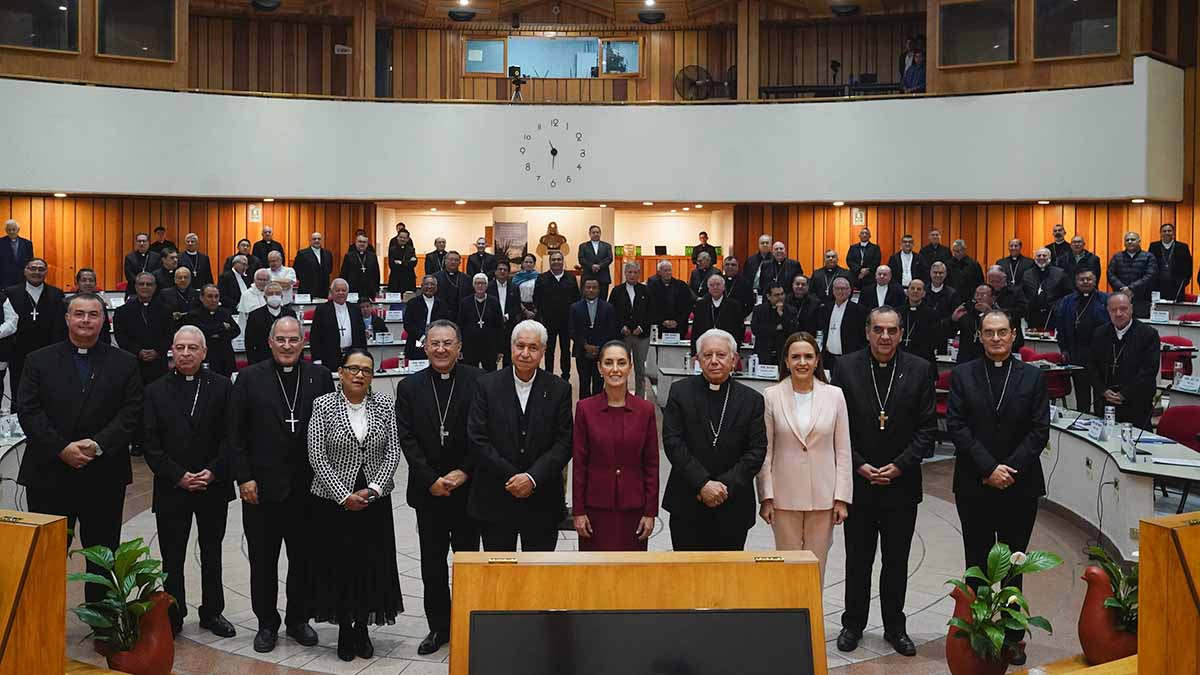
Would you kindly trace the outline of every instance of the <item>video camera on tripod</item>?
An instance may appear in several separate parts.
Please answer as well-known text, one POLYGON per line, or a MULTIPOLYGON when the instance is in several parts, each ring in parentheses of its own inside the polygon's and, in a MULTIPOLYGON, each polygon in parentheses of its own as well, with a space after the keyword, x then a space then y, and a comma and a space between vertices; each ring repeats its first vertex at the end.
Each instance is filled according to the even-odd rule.
POLYGON ((523 77, 520 66, 508 66, 508 78, 513 88, 513 92, 511 97, 510 102, 523 101, 521 93, 521 86, 527 83, 527 78, 523 77))

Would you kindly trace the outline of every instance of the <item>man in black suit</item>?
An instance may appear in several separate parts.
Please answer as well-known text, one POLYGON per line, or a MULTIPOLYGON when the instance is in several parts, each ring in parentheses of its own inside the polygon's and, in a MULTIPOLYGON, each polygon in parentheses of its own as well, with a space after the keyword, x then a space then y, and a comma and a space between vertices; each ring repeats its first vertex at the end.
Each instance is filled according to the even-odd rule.
POLYGON ((930 280, 926 290, 925 302, 929 304, 939 318, 945 320, 949 318, 957 306, 962 302, 957 289, 947 284, 947 267, 945 263, 936 262, 929 268, 930 280))
POLYGON ((310 236, 310 246, 299 251, 296 256, 293 266, 299 283, 298 292, 302 294, 308 294, 315 298, 325 298, 333 275, 334 262, 332 253, 323 249, 323 235, 319 232, 313 232, 310 236))
POLYGON ((1071 251, 1071 245, 1065 238, 1065 227, 1060 223, 1056 223, 1052 229, 1052 234, 1053 240, 1045 246, 1051 252, 1051 264, 1061 268, 1063 267, 1063 260, 1071 251))
POLYGON ((612 283, 611 266, 614 260, 612 244, 601 240, 601 228, 597 225, 590 225, 589 230, 589 241, 581 242, 578 247, 578 263, 581 269, 580 280, 581 284, 588 279, 595 278, 600 282, 600 298, 607 298, 609 288, 612 283))
POLYGON ((904 301, 904 288, 893 280, 893 271, 890 265, 881 265, 876 268, 875 275, 875 283, 862 289, 859 298, 859 303, 867 309, 883 306, 897 307, 904 301))
POLYGON ((652 310, 650 292, 646 285, 640 282, 641 270, 636 262, 630 261, 624 264, 623 269, 624 283, 614 287, 609 297, 609 302, 615 310, 620 337, 629 348, 633 355, 636 395, 645 398, 645 368, 649 345, 650 326, 652 321, 652 310))
POLYGON ((410 292, 416 287, 416 270, 417 258, 410 234, 403 222, 397 223, 395 236, 389 241, 387 265, 389 269, 387 290, 393 292, 410 292))
POLYGON ((251 252, 253 256, 264 263, 268 262, 268 256, 271 251, 278 251, 282 259, 286 262, 286 254, 281 244, 273 239, 273 228, 265 225, 262 229, 262 239, 253 245, 251 252))
POLYGON ((767 444, 764 422, 764 401, 762 395, 731 378, 737 356, 737 345, 733 337, 715 329, 700 336, 698 343, 701 374, 675 381, 671 387, 663 418, 663 449, 672 467, 663 498, 663 507, 669 511, 672 545, 675 550, 726 551, 744 549, 748 530, 753 526, 756 513, 755 478, 765 458, 767 444))
POLYGON ((1175 240, 1175 226, 1170 223, 1165 223, 1160 226, 1160 241, 1152 242, 1149 247, 1149 253, 1157 259, 1158 274, 1154 290, 1158 290, 1163 301, 1182 301, 1193 272, 1193 259, 1188 244, 1175 240))
MULTIPOLYGON (((845 608, 837 644, 840 651, 854 651, 867 624, 876 547, 881 546, 880 598, 885 639, 901 655, 914 656, 917 651, 906 630, 904 608, 907 579, 907 564, 922 492, 921 460, 932 456, 937 425, 934 385, 936 366, 899 348, 907 337, 896 309, 877 308, 869 312, 867 337, 870 347, 842 358, 831 382, 844 392, 850 425, 854 490, 852 509, 843 526, 846 549, 845 608)), ((910 293, 925 282, 915 278, 909 287, 910 293)))
POLYGON ((600 349, 608 341, 617 339, 620 335, 615 311, 611 304, 599 297, 599 279, 591 278, 583 282, 583 298, 572 305, 569 317, 569 332, 573 344, 577 370, 579 374, 579 398, 591 396, 603 390, 603 381, 598 368, 600 349))
MULTIPOLYGON (((903 334, 899 341, 900 349, 921 358, 933 367, 932 375, 936 380, 936 351, 938 346, 944 342, 944 324, 941 318, 929 304, 926 298, 925 281, 921 279, 913 279, 905 291, 905 302, 896 308, 903 334)), ((872 334, 868 333, 868 342, 872 334)))
POLYGON ((534 300, 538 319, 546 328, 548 335, 548 343, 545 347, 545 371, 553 375, 556 342, 559 354, 560 374, 565 381, 570 379, 570 338, 569 317, 571 305, 578 301, 581 297, 576 278, 564 270, 564 255, 559 251, 552 251, 549 256, 549 270, 540 274, 535 283, 534 300))
POLYGON ((1002 269, 1007 285, 1019 285, 1026 272, 1035 266, 1034 261, 1022 254, 1022 241, 1016 237, 1008 242, 1009 253, 1008 257, 998 259, 994 264, 1002 269))
POLYGON ((819 330, 823 336, 822 363, 827 370, 833 372, 840 357, 866 347, 866 319, 868 311, 863 305, 849 300, 852 292, 849 282, 843 279, 835 279, 833 283, 833 301, 822 307, 818 324, 819 330))
POLYGON ((410 299, 405 305, 404 318, 404 330, 406 335, 405 358, 411 360, 425 360, 424 341, 427 325, 439 319, 453 320, 451 307, 438 296, 438 281, 435 276, 427 274, 422 280, 421 293, 410 299))
POLYGON ((467 427, 468 415, 481 370, 459 362, 462 344, 457 327, 451 321, 439 320, 431 324, 427 332, 430 367, 406 378, 397 385, 395 405, 398 437, 408 465, 407 503, 416 510, 420 551, 424 606, 429 632, 417 649, 419 655, 432 654, 449 641, 451 611, 450 578, 446 559, 448 551, 478 551, 480 547, 480 526, 467 512, 468 494, 477 459, 468 449, 467 427))
POLYGON ((751 285, 739 272, 739 263, 735 256, 727 256, 723 263, 723 276, 725 280, 725 295, 739 302, 748 316, 756 304, 757 298, 751 285))
POLYGON ((1096 416, 1103 417, 1106 405, 1115 407, 1118 422, 1129 422, 1142 429, 1150 430, 1154 396, 1161 365, 1161 350, 1159 334, 1154 328, 1134 318, 1132 301, 1124 293, 1112 293, 1107 300, 1107 310, 1111 323, 1094 330, 1087 366, 1092 382, 1096 416))
POLYGON ((3 292, 11 303, 19 319, 16 333, 11 338, 11 353, 8 365, 11 378, 12 401, 18 401, 23 368, 26 356, 37 350, 62 340, 66 332, 64 321, 65 307, 63 290, 44 282, 49 267, 42 258, 32 258, 26 263, 24 272, 25 282, 5 288, 3 292))
POLYGON ((689 287, 693 294, 701 297, 705 292, 706 286, 708 278, 719 273, 717 268, 713 265, 708 253, 701 253, 698 257, 696 266, 689 276, 689 287))
POLYGON ((127 285, 126 292, 126 297, 133 296, 137 276, 144 272, 152 272, 161 266, 161 260, 159 254, 149 250, 149 236, 145 233, 137 233, 135 237, 135 249, 124 257, 124 274, 127 285))
POLYGON ((927 278, 927 269, 918 253, 914 252, 914 240, 911 234, 905 233, 901 239, 901 250, 890 256, 888 263, 898 284, 903 288, 907 286, 909 281, 915 278, 923 279, 927 278))
POLYGON ((668 333, 676 333, 683 339, 688 329, 688 318, 694 306, 695 298, 686 283, 674 279, 672 262, 663 260, 658 263, 656 275, 647 282, 647 287, 651 300, 651 309, 652 323, 658 326, 659 336, 668 333))
POLYGON ((240 255, 245 257, 247 264, 247 269, 246 273, 251 279, 256 271, 265 267, 265 261, 259 259, 253 256, 251 242, 247 239, 243 238, 238 241, 237 245, 236 252, 227 257, 223 265, 222 271, 226 272, 233 268, 233 263, 236 256, 240 255))
POLYGON ((268 340, 270 328, 277 319, 284 316, 300 319, 293 306, 283 306, 282 301, 282 288, 277 282, 269 282, 264 289, 265 304, 247 314, 244 342, 248 364, 254 364, 269 359, 271 355, 268 340))
POLYGON ((875 270, 882 262, 882 252, 879 246, 871 242, 871 233, 868 227, 863 227, 859 233, 860 243, 852 245, 847 254, 847 267, 856 287, 861 289, 869 285, 875 274, 875 270))
POLYGON ((478 237, 475 243, 476 252, 468 256, 466 272, 467 276, 473 279, 475 274, 482 273, 490 280, 493 275, 497 261, 497 257, 491 254, 486 251, 487 241, 485 237, 478 237))
MULTIPOLYGON (((30 353, 25 361, 15 408, 28 445, 16 481, 25 487, 29 511, 66 516, 69 531, 80 527, 83 547, 102 545, 114 550, 119 546, 126 485, 133 482, 128 447, 139 421, 143 392, 135 358, 98 339, 104 304, 98 295, 83 293, 72 298, 67 310, 67 339, 30 353)), ((84 592, 88 602, 99 602, 104 596, 104 586, 88 583, 84 592)), ((89 572, 105 574, 98 566, 88 564, 89 572)), ((34 258, 26 266, 26 274, 40 259, 34 258)), ((61 312, 52 319, 62 323, 61 312)))
POLYGON ((310 332, 310 349, 314 364, 321 365, 330 370, 335 370, 341 365, 342 357, 346 350, 352 347, 367 347, 367 336, 359 310, 347 302, 349 287, 345 280, 336 277, 330 286, 327 302, 317 306, 314 311, 310 332))
POLYGON ((933 228, 928 232, 929 243, 920 249, 919 253, 922 269, 926 275, 922 278, 928 282, 931 280, 929 276, 933 263, 940 262, 944 264, 948 263, 953 256, 949 248, 941 244, 941 231, 937 228, 933 228))
POLYGON ((824 265, 813 273, 809 282, 809 293, 821 304, 829 301, 832 297, 832 280, 839 277, 845 277, 853 282, 853 278, 848 270, 839 266, 838 253, 835 249, 827 249, 823 255, 824 265))
POLYGON ((1020 286, 1006 282, 1006 275, 999 266, 993 266, 988 269, 987 276, 987 284, 992 288, 995 307, 1004 311, 1009 315, 1014 334, 1014 349, 1019 350, 1024 344, 1022 324, 1022 320, 1027 311, 1028 301, 1020 286))
POLYGON ((444 268, 435 274, 437 282, 437 295, 446 305, 450 314, 449 319, 457 321, 457 313, 459 305, 463 299, 470 296, 472 292, 471 279, 459 271, 461 257, 458 252, 452 250, 447 253, 444 260, 444 268))
POLYGON ((1101 262, 1098 256, 1086 250, 1086 243, 1083 237, 1076 235, 1070 241, 1070 253, 1065 257, 1061 259, 1061 266, 1069 279, 1075 279, 1080 269, 1088 269, 1092 271, 1098 281, 1103 278, 1101 271, 1101 262))
POLYGON ((964 364, 983 356, 984 351, 980 333, 981 320, 987 313, 996 309, 994 291, 991 286, 984 284, 975 288, 970 305, 963 303, 956 308, 951 316, 952 330, 958 337, 958 345, 957 364, 964 364))
POLYGON ((424 273, 427 275, 435 275, 445 269, 445 259, 448 254, 446 250, 446 239, 443 237, 437 237, 434 242, 435 249, 424 255, 424 273))
POLYGON ((236 366, 232 340, 241 334, 241 329, 229 310, 220 305, 219 289, 213 284, 204 285, 199 293, 201 306, 193 310, 183 317, 180 324, 194 326, 200 329, 205 337, 206 345, 206 354, 204 362, 210 370, 227 377, 233 373, 236 366))
POLYGON ((507 346, 511 337, 512 328, 526 316, 521 301, 520 289, 511 280, 511 265, 509 261, 502 259, 497 261, 493 279, 488 283, 487 294, 496 299, 504 320, 500 348, 503 363, 505 367, 511 365, 511 355, 507 346))
POLYGON ((766 297, 766 289, 760 285, 760 271, 763 265, 771 259, 772 238, 768 235, 763 233, 758 239, 758 251, 747 258, 742 266, 743 275, 751 282, 752 287, 757 295, 762 297, 766 297))
POLYGON ((803 269, 799 262, 788 257, 786 247, 783 242, 777 241, 772 245, 772 260, 764 264, 760 274, 759 295, 763 295, 772 285, 779 285, 786 289, 790 288, 795 276, 803 274, 803 269))
POLYGON ((462 349, 465 363, 474 367, 480 368, 485 372, 495 371, 499 353, 504 347, 502 340, 505 334, 505 317, 500 308, 498 299, 487 294, 489 280, 485 273, 477 272, 472 279, 473 294, 460 302, 457 312, 462 338, 462 349))
POLYGON ((345 280, 349 286, 350 291, 362 296, 373 298, 378 294, 381 284, 381 272, 377 255, 369 250, 369 241, 366 235, 360 234, 355 239, 354 247, 344 256, 341 267, 341 278, 345 280))
POLYGON ((175 273, 178 268, 178 253, 174 248, 163 249, 163 251, 160 255, 160 266, 152 272, 155 277, 158 293, 170 289, 174 286, 175 273))
MULTIPOLYGON (((100 294, 96 271, 89 267, 79 267, 75 275, 75 283, 76 293, 90 293, 99 295, 104 301, 104 296, 100 294)), ((101 329, 98 340, 111 344, 110 310, 106 299, 102 316, 101 329)), ((68 301, 74 294, 65 297, 68 301)))
POLYGON ((219 276, 217 285, 219 290, 221 305, 231 312, 236 312, 241 299, 242 293, 253 285, 253 279, 248 271, 249 267, 246 256, 236 255, 233 259, 233 265, 229 270, 225 271, 219 276))
POLYGON ((699 266, 699 256, 706 252, 709 256, 710 262, 718 260, 718 254, 716 248, 708 243, 708 234, 704 230, 698 233, 699 243, 693 247, 691 258, 694 266, 699 266))
POLYGON ((488 551, 516 551, 518 536, 523 551, 554 551, 557 542, 558 526, 564 515, 563 470, 571 458, 573 432, 570 384, 539 368, 549 340, 545 326, 529 319, 514 327, 511 346, 513 367, 481 376, 468 416, 467 431, 470 452, 477 457, 468 503, 468 513, 481 523, 483 548, 488 551))
POLYGON ((953 242, 951 249, 953 258, 947 263, 947 276, 946 280, 949 285, 963 293, 967 293, 972 289, 984 283, 983 271, 979 263, 967 255, 965 240, 958 239, 953 242))
POLYGON ((198 246, 199 240, 198 235, 190 233, 185 236, 185 250, 180 252, 179 265, 192 271, 193 287, 198 289, 207 284, 214 283, 211 261, 206 254, 199 252, 198 246))
POLYGON ((696 302, 693 312, 692 335, 691 341, 693 354, 697 354, 697 342, 700 335, 712 328, 718 328, 728 333, 740 344, 745 335, 745 319, 746 313, 742 305, 736 300, 725 295, 725 281, 721 275, 713 275, 708 279, 707 293, 696 302))
POLYGON ((1071 287, 1063 270, 1051 264, 1052 252, 1047 248, 1039 248, 1034 255, 1035 266, 1026 272, 1020 284, 1023 294, 1027 301, 1026 320, 1030 329, 1044 332, 1052 327, 1054 319, 1054 311, 1060 299, 1071 292, 1071 287))
POLYGON ((1075 396, 1075 409, 1090 413, 1093 409, 1093 395, 1097 393, 1093 390, 1092 375, 1087 368, 1090 359, 1093 355, 1092 341, 1100 327, 1111 324, 1107 308, 1107 294, 1096 290, 1096 276, 1091 269, 1081 269, 1076 276, 1075 283, 1076 291, 1062 299, 1057 308, 1056 331, 1054 337, 1066 363, 1083 367, 1082 371, 1071 372, 1075 396))
POLYGON ((166 229, 161 226, 156 226, 153 231, 155 239, 149 246, 149 250, 159 254, 161 256, 165 249, 169 249, 176 250, 178 247, 174 242, 166 238, 166 229))
POLYGON ((199 296, 192 282, 193 277, 189 268, 181 265, 175 269, 173 276, 173 284, 159 291, 160 300, 168 310, 177 327, 181 325, 184 317, 193 310, 201 306, 199 296))
POLYGON ((115 311, 113 319, 113 332, 119 347, 133 355, 136 359, 143 387, 148 386, 168 371, 167 351, 170 347, 174 323, 165 307, 156 297, 153 274, 140 273, 135 280, 134 286, 135 296, 115 311))
MULTIPOLYGON (((953 369, 947 415, 947 429, 956 449, 953 488, 962 532, 966 566, 987 567, 987 556, 995 542, 1003 542, 1013 551, 1027 551, 1038 510, 1038 499, 1046 493, 1040 455, 1049 438, 1049 406, 1044 372, 1011 356, 1015 335, 1005 312, 991 310, 980 323, 985 356, 953 369)), ((1008 630, 1006 639, 1015 644, 1025 636, 1023 630, 1008 630)), ((1009 663, 1024 664, 1025 653, 1013 653, 1009 663)), ((1023 586, 1020 575, 1010 582, 1019 589, 1023 586)))
POLYGON ((1133 298, 1136 316, 1149 319, 1152 300, 1152 292, 1155 288, 1159 278, 1158 269, 1158 260, 1146 251, 1141 249, 1141 235, 1134 231, 1129 231, 1123 236, 1124 250, 1117 253, 1110 259, 1108 270, 1108 281, 1113 292, 1123 292, 1133 298))
POLYGON ((5 222, 6 239, 0 243, 0 285, 7 287, 18 284, 22 281, 23 272, 28 262, 32 260, 34 255, 32 241, 19 236, 20 228, 19 224, 15 219, 10 219, 5 222))
POLYGON ((306 565, 314 545, 305 534, 310 525, 309 508, 313 472, 308 460, 307 433, 314 399, 333 390, 333 377, 327 368, 301 360, 304 344, 301 321, 286 316, 273 324, 268 338, 273 359, 240 370, 230 401, 228 438, 231 473, 239 486, 251 574, 251 603, 259 624, 253 645, 256 652, 265 653, 274 649, 281 620, 277 610, 279 549, 286 541, 288 560, 286 587, 286 634, 304 646, 317 645, 317 632, 306 622, 306 565))
POLYGON ((751 331, 754 337, 754 351, 762 365, 780 365, 782 346, 789 336, 798 330, 798 313, 795 307, 786 301, 783 288, 778 286, 771 286, 769 292, 764 301, 755 307, 751 316, 751 331))
POLYGON ((202 599, 199 610, 201 628, 221 637, 233 637, 237 631, 222 615, 225 606, 222 579, 222 545, 226 529, 228 503, 235 498, 224 451, 227 428, 227 406, 233 386, 227 378, 201 366, 207 355, 204 334, 192 325, 179 329, 171 343, 175 372, 144 389, 145 458, 154 474, 153 508, 166 577, 163 588, 176 600, 169 609, 173 633, 180 633, 187 610, 184 575, 187 546, 194 516, 197 525, 200 554, 202 599))

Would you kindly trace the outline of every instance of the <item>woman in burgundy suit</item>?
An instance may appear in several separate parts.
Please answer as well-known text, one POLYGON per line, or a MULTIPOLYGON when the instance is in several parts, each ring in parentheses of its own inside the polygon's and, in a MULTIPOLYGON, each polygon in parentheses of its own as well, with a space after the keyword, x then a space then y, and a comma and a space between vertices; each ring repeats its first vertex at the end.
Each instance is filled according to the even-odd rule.
POLYGON ((599 367, 605 391, 579 401, 575 413, 573 449, 573 503, 574 525, 579 537, 579 549, 585 551, 646 550, 648 537, 652 534, 658 510, 658 480, 659 446, 654 405, 628 391, 628 379, 633 367, 631 351, 624 342, 614 339, 601 348, 599 367))

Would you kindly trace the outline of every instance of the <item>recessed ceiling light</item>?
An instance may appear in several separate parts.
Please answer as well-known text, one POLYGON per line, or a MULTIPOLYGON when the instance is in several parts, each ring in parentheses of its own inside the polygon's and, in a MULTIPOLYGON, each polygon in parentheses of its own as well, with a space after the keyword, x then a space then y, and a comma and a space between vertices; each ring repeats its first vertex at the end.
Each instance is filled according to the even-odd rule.
POLYGON ((1037 204, 1042 205, 1047 205, 1051 204, 1049 200, 1039 200, 1038 199, 1037 204))
POLYGON ((431 212, 436 212, 438 209, 436 207, 432 207, 428 210, 431 212))
POLYGON ((1141 204, 1145 202, 1145 198, 1136 198, 1131 200, 1132 203, 1137 204, 1141 204))
POLYGON ((458 4, 461 6, 465 6, 469 5, 469 0, 458 0, 458 4))
POLYGON ((600 203, 599 208, 607 208, 607 204, 601 204, 600 203))
POLYGON ((645 5, 649 7, 654 6, 655 4, 655 0, 645 0, 645 5))
POLYGON ((60 5, 59 7, 58 5, 58 10, 64 12, 68 11, 68 7, 64 5, 60 5))
POLYGON ((55 192, 53 196, 57 198, 66 198, 68 194, 61 192, 55 192))
POLYGON ((999 44, 995 44, 994 46, 993 44, 993 49, 999 49, 1000 47, 1000 45, 999 44))
POLYGON ((835 207, 840 207, 844 206, 844 201, 835 201, 831 204, 835 207))
POLYGON ((641 203, 645 206, 653 206, 654 204, 654 202, 650 201, 645 201, 641 203))
POLYGON ((677 211, 676 209, 672 209, 671 208, 670 213, 673 213, 671 214, 677 213, 677 211))
POLYGON ((145 52, 145 51, 149 51, 149 47, 148 46, 145 46, 141 47, 141 50, 145 52))
POLYGON ((683 207, 682 210, 684 211, 688 211, 691 209, 688 207, 683 207))
POLYGON ((276 200, 273 198, 264 198, 263 201, 266 202, 273 202, 276 200))
POLYGON ((455 203, 457 205, 465 205, 467 202, 464 200, 456 200, 455 203))
POLYGON ((695 208, 698 209, 699 209, 703 208, 703 204, 695 204, 695 208))

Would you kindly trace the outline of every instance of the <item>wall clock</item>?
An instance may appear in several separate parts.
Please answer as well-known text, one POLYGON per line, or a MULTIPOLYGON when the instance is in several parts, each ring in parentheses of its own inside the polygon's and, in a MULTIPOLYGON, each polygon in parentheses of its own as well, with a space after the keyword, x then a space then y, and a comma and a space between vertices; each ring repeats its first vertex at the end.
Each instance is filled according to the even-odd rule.
POLYGON ((587 136, 582 129, 573 126, 565 118, 553 117, 540 122, 521 135, 518 150, 520 170, 530 181, 551 191, 559 190, 576 183, 581 179, 588 157, 587 136))

